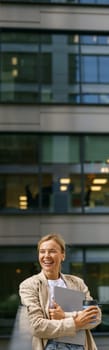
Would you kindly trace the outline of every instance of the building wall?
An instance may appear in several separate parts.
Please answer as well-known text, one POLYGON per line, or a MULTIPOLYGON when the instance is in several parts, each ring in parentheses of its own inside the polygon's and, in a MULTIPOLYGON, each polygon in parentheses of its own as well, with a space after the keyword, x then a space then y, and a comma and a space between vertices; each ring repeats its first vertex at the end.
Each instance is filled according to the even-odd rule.
MULTIPOLYGON (((49 232, 58 232, 62 234, 67 244, 82 245, 109 245, 109 219, 108 215, 59 215, 35 215, 31 214, 27 215, 23 213, 23 215, 18 214, 4 215, 0 214, 0 246, 30 246, 35 245, 41 236, 49 232)), ((18 131, 27 132, 66 132, 81 133, 89 132, 98 133, 102 132, 107 133, 109 130, 109 110, 108 106, 95 107, 81 106, 42 106, 10 105, 0 104, 0 132, 20 132, 18 131)), ((0 4, 0 27, 4 28, 39 29, 64 30, 97 31, 103 32, 109 30, 109 8, 99 8, 68 6, 48 6, 24 5, 0 4)), ((95 339, 100 350, 107 350, 109 342, 108 337, 100 337, 95 339)), ((0 345, 4 350, 7 349, 7 341, 0 340, 0 345)))
POLYGON ((27 105, 4 105, 0 104, 0 131, 12 131, 47 132, 70 132, 81 133, 85 132, 102 133, 107 133, 109 130, 109 108, 106 106, 89 106, 91 107, 85 106, 39 106, 33 105, 35 106, 27 105))
MULTIPOLYGON (((109 110, 107 106, 103 107, 73 106, 37 106, 15 105, 2 105, 0 107, 0 131, 15 131, 62 132, 93 132, 97 133, 102 132, 106 133, 109 129, 109 119, 108 114, 109 110)), ((108 216, 54 216, 53 215, 40 217, 32 215, 27 216, 23 215, 15 216, 4 216, 0 215, 0 225, 1 229, 0 234, 0 244, 4 245, 19 244, 35 244, 39 237, 44 234, 51 231, 58 231, 63 234, 68 243, 83 244, 109 244, 108 226, 109 222, 108 216)), ((109 9, 97 7, 99 8, 68 6, 48 6, 24 5, 0 4, 0 26, 7 28, 23 28, 52 29, 91 30, 97 30, 104 31, 109 29, 109 9)))
POLYGON ((36 216, 34 215, 10 216, 0 216, 0 245, 12 246, 13 245, 36 245, 37 240, 43 235, 52 232, 57 232, 61 233, 68 244, 72 243, 73 244, 79 245, 83 244, 87 245, 95 244, 100 245, 109 244, 109 217, 104 215, 96 216, 81 216, 75 215, 68 216, 64 215, 54 216, 36 216))
POLYGON ((96 7, 92 8, 87 6, 83 7, 75 6, 58 6, 54 5, 50 6, 46 5, 46 6, 31 4, 33 5, 18 5, 6 4, 8 5, 0 4, 0 21, 3 27, 29 28, 54 29, 82 30, 93 30, 104 31, 109 29, 109 23, 108 19, 109 13, 109 9, 101 7, 96 8, 96 7))

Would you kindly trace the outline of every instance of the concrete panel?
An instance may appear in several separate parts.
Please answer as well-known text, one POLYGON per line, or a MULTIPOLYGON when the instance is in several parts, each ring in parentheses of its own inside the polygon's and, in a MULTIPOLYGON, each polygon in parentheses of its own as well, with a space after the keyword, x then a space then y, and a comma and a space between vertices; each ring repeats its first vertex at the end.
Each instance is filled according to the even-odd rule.
POLYGON ((32 243, 35 247, 37 241, 40 237, 40 221, 38 217, 33 216, 29 215, 31 216, 8 216, 0 217, 0 245, 32 245, 32 243))
POLYGON ((0 131, 22 131, 36 132, 34 131, 49 132, 92 132, 97 133, 102 132, 106 133, 109 129, 109 107, 97 106, 93 107, 93 106, 88 107, 80 106, 34 106, 28 105, 30 106, 22 105, 0 105, 0 131))
POLYGON ((30 131, 28 132, 40 130, 40 108, 39 108, 35 106, 27 105, 23 106, 17 105, 0 105, 0 131, 30 131))
POLYGON ((63 216, 52 217, 47 219, 45 216, 45 218, 41 220, 40 228, 40 232, 42 236, 43 235, 50 232, 58 232, 62 234, 66 242, 70 244, 71 243, 78 244, 89 244, 89 245, 93 244, 97 244, 101 245, 105 244, 109 244, 109 220, 108 216, 88 216, 88 215, 84 217, 82 216, 75 216, 71 217, 63 216))
POLYGON ((73 107, 67 106, 59 106, 55 107, 51 107, 45 108, 46 107, 41 107, 40 116, 40 123, 41 131, 68 132, 89 132, 87 131, 99 133, 100 132, 107 132, 108 129, 109 131, 109 108, 107 107, 83 107, 84 106, 79 107, 71 106, 73 107))
POLYGON ((9 4, 5 5, 1 4, 0 7, 0 24, 2 27, 29 28, 55 29, 59 29, 82 30, 98 30, 102 31, 109 30, 109 9, 105 8, 91 8, 87 6, 82 8, 83 7, 69 6, 48 6, 50 5, 43 6, 32 4, 32 6, 28 5, 15 5, 9 4))
POLYGON ((49 7, 44 9, 43 7, 41 10, 41 14, 40 18, 41 22, 40 21, 41 28, 63 29, 78 30, 108 30, 109 28, 109 23, 108 19, 109 13, 109 9, 101 8, 80 7, 80 8, 75 6, 61 7, 56 7, 56 6, 51 8, 49 7))
POLYGON ((40 237, 51 232, 61 233, 68 244, 72 243, 78 245, 85 244, 94 245, 98 244, 101 245, 105 244, 109 244, 109 216, 84 216, 86 217, 80 216, 62 216, 64 215, 56 216, 32 216, 34 215, 27 216, 23 216, 7 217, 0 217, 0 245, 33 245, 35 246, 40 237))
POLYGON ((36 27, 38 28, 40 24, 40 10, 38 6, 37 5, 37 9, 36 6, 34 11, 34 7, 33 3, 32 6, 27 5, 23 5, 5 4, 6 5, 1 4, 0 7, 0 25, 3 27, 9 27, 13 28, 13 27, 17 28, 21 27, 22 28, 36 27))

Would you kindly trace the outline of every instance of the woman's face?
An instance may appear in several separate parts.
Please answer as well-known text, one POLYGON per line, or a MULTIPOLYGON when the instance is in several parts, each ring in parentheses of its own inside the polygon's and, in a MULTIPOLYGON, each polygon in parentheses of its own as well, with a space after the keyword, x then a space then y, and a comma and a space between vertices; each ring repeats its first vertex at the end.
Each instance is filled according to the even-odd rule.
POLYGON ((41 244, 39 250, 39 261, 42 269, 44 273, 48 279, 56 279, 59 277, 60 265, 61 263, 64 259, 65 254, 63 253, 62 253, 60 245, 54 240, 53 239, 46 241, 42 243, 41 244))

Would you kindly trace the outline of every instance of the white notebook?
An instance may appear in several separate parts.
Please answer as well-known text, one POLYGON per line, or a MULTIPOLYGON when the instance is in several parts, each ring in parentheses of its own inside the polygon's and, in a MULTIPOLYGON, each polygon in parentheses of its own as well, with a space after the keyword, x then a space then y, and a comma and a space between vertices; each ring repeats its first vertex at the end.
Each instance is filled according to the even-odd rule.
MULTIPOLYGON (((54 289, 54 296, 55 300, 62 308, 65 312, 69 312, 78 311, 82 310, 83 302, 84 298, 85 300, 85 295, 83 292, 66 288, 55 286, 54 289)), ((57 341, 67 343, 82 345, 84 346, 85 342, 85 331, 83 330, 81 330, 77 332, 75 336, 70 337, 65 336, 58 338, 54 339, 57 341)))

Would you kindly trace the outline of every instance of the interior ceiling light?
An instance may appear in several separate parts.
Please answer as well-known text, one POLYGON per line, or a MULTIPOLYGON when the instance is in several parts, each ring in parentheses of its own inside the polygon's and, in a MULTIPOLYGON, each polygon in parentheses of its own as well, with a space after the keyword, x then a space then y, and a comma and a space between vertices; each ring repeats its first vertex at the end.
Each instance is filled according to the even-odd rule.
POLYGON ((61 187, 60 185, 60 191, 64 191, 62 192, 67 191, 67 186, 66 185, 62 185, 61 187))
POLYGON ((70 184, 71 181, 70 178, 61 178, 60 180, 60 184, 70 184))
POLYGON ((19 200, 22 201, 27 201, 27 196, 23 196, 23 195, 19 197, 19 200))
POLYGON ((18 58, 16 57, 12 57, 11 60, 12 65, 17 65, 18 63, 18 58))
POLYGON ((12 71, 12 75, 13 77, 17 77, 18 75, 18 70, 17 69, 13 69, 12 71))
POLYGON ((79 37, 80 36, 76 35, 74 37, 74 42, 77 43, 79 42, 79 37))
POLYGON ((93 184, 106 184, 108 180, 105 178, 97 178, 93 179, 93 184))
POLYGON ((93 36, 93 42, 96 42, 97 41, 97 37, 95 36, 93 36))
POLYGON ((100 186, 91 186, 91 191, 100 191, 102 187, 100 186))
POLYGON ((25 206, 21 206, 20 204, 20 209, 24 210, 28 209, 27 208, 26 204, 25 206))
POLYGON ((107 167, 102 167, 100 171, 102 172, 100 173, 109 173, 109 168, 107 167))

